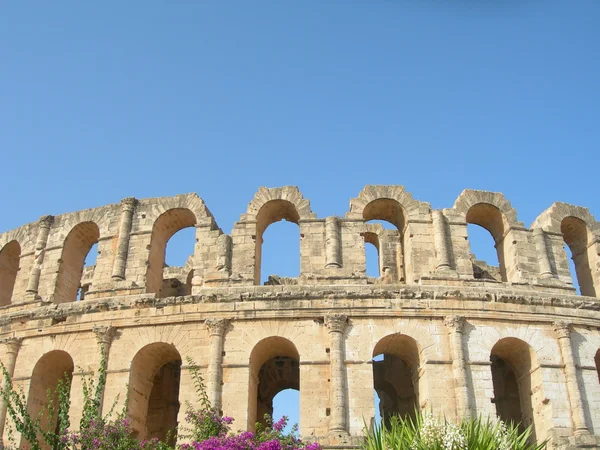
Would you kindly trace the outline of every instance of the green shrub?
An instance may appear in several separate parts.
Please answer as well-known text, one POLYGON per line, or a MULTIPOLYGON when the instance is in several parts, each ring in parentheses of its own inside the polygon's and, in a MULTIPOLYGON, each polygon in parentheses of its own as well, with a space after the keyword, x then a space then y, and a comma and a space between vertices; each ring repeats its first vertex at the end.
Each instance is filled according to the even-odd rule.
POLYGON ((531 432, 530 428, 520 433, 518 426, 514 424, 506 424, 499 420, 497 422, 480 418, 474 420, 465 419, 458 425, 446 420, 438 420, 428 413, 423 414, 417 413, 414 420, 409 417, 403 418, 396 416, 392 417, 387 427, 382 422, 369 429, 365 425, 363 450, 541 450, 546 448, 546 442, 539 444, 531 443, 531 432))

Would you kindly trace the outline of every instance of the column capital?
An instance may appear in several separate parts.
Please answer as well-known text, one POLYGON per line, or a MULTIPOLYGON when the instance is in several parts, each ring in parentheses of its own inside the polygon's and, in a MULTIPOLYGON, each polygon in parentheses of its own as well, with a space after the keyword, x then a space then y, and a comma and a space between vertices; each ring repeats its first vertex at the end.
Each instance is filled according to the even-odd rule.
POLYGON ((324 321, 330 332, 338 332, 342 333, 344 332, 348 322, 348 318, 346 315, 338 314, 330 314, 324 317, 324 321))
POLYGON ((559 339, 564 338, 570 338, 571 329, 572 325, 571 323, 564 320, 554 321, 553 326, 554 330, 557 334, 559 339))
POLYGON ((444 324, 453 331, 462 334, 465 322, 465 317, 456 315, 452 315, 444 317, 444 324))
POLYGON ((111 345, 112 342, 116 334, 116 328, 112 326, 94 326, 92 330, 96 336, 97 340, 99 344, 106 344, 111 345))
POLYGON ((19 350, 21 346, 23 339, 24 338, 20 338, 12 337, 11 338, 7 338, 0 341, 0 343, 6 345, 8 354, 9 353, 18 353, 19 350))
POLYGON ((230 322, 230 319, 220 318, 213 318, 209 319, 206 319, 204 322, 209 332, 209 335, 216 335, 222 337, 225 333, 226 329, 230 322))
POLYGON ((138 203, 136 198, 134 197, 128 197, 121 200, 121 209, 124 211, 130 211, 134 209, 137 204, 138 203))
POLYGON ((54 221, 54 216, 50 215, 45 215, 40 217, 39 222, 39 226, 43 228, 49 228, 53 225, 54 221))

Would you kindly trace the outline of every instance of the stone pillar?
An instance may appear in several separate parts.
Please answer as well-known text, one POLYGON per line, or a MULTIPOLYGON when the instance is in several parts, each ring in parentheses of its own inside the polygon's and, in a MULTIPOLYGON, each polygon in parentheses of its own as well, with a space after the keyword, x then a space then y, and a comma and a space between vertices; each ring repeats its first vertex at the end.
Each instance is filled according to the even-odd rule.
POLYGON ((346 418, 346 413, 348 408, 346 396, 345 375, 345 355, 344 334, 347 324, 347 316, 343 315, 333 314, 325 317, 325 323, 329 330, 330 340, 330 400, 331 412, 329 428, 329 434, 340 435, 348 435, 348 428, 346 418))
POLYGON ((449 331, 450 346, 452 357, 452 364, 455 387, 455 394, 457 409, 457 419, 460 420, 464 418, 472 418, 469 396, 469 392, 466 367, 465 356, 463 348, 463 331, 465 319, 462 317, 453 315, 444 318, 444 323, 449 331))
MULTIPOLYGON (((16 359, 22 342, 22 338, 8 338, 2 342, 5 346, 7 355, 5 368, 11 379, 14 373, 16 359)), ((7 406, 2 397, 0 397, 0 445, 4 445, 3 437, 7 412, 7 406)), ((0 382, 3 384, 5 380, 1 379, 0 382)))
POLYGON ((224 271, 230 274, 231 272, 232 243, 232 237, 226 234, 221 234, 217 239, 217 264, 216 269, 220 271, 224 271))
POLYGON ((130 235, 132 224, 133 216, 137 202, 136 198, 131 197, 121 200, 121 213, 117 249, 113 265, 112 278, 116 280, 124 280, 129 247, 130 235))
POLYGON ((326 256, 326 268, 340 268, 342 264, 340 260, 340 236, 339 223, 337 217, 331 216, 326 218, 325 225, 326 256))
POLYGON ((441 210, 433 210, 432 212, 435 250, 436 256, 436 271, 447 270, 451 270, 453 266, 450 256, 450 244, 446 227, 445 218, 441 210))
MULTIPOLYGON (((93 329, 100 347, 101 355, 101 367, 104 366, 102 370, 104 371, 104 379, 98 380, 98 384, 106 384, 106 369, 108 364, 109 350, 116 333, 116 328, 111 326, 95 326, 93 329)), ((104 389, 101 391, 97 391, 98 396, 97 400, 99 405, 99 413, 102 414, 104 395, 104 389)))
POLYGON ((30 273, 26 292, 33 295, 38 293, 39 282, 41 273, 41 267, 43 262, 50 229, 54 221, 54 217, 50 215, 40 217, 38 232, 35 246, 34 261, 30 273))
POLYGON ((222 404, 221 398, 222 388, 222 366, 223 358, 224 336, 228 325, 230 321, 229 319, 206 319, 205 323, 208 329, 210 338, 210 342, 207 385, 208 397, 213 407, 220 415, 222 404))
POLYGON ((538 227, 533 229, 533 236, 537 254, 538 256, 540 278, 548 278, 553 277, 553 275, 547 249, 544 233, 542 229, 538 227))
POLYGON ((585 416, 583 406, 582 395, 577 378, 576 366, 570 338, 571 330, 571 324, 565 321, 558 321, 554 323, 554 329, 557 334, 562 358, 565 368, 565 375, 572 419, 574 430, 574 436, 590 434, 585 422, 585 416))

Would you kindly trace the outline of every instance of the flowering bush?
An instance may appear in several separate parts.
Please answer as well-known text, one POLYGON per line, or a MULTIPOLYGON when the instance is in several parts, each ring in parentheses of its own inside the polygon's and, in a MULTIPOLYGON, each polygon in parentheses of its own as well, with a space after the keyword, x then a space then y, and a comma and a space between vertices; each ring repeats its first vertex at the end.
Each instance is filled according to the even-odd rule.
POLYGON ((319 444, 315 443, 305 444, 296 436, 297 428, 296 424, 287 435, 283 431, 288 422, 288 418, 284 416, 278 421, 273 423, 269 416, 265 416, 266 421, 266 425, 257 424, 257 433, 249 432, 230 433, 231 417, 224 423, 224 427, 220 434, 201 441, 195 441, 190 444, 184 444, 180 446, 180 450, 295 450, 299 449, 308 450, 320 450, 319 444))
POLYGON ((493 422, 489 420, 485 421, 480 418, 475 420, 464 419, 459 426, 446 420, 442 421, 436 419, 429 413, 415 415, 417 419, 403 418, 396 416, 392 417, 388 426, 381 424, 369 429, 365 428, 365 439, 363 445, 364 450, 486 450, 490 449, 499 450, 541 450, 546 448, 546 443, 538 444, 530 442, 531 433, 530 429, 520 432, 517 425, 507 425, 501 421, 493 422))
MULTIPOLYGON (((48 391, 48 401, 38 417, 32 418, 28 411, 26 398, 23 392, 13 388, 10 377, 0 362, 3 382, 0 387, 0 396, 6 404, 12 426, 22 435, 30 450, 49 448, 56 450, 175 450, 172 446, 155 438, 141 441, 135 438, 130 420, 126 418, 127 402, 116 419, 111 420, 116 402, 104 418, 100 413, 101 402, 106 382, 106 358, 103 354, 96 380, 84 377, 82 381, 84 403, 78 431, 69 432, 70 378, 66 376, 60 380, 55 391, 48 391), (42 423, 58 424, 47 432, 42 423)), ((231 427, 233 419, 219 414, 209 401, 199 369, 192 360, 188 360, 199 404, 198 410, 187 404, 186 425, 179 430, 172 430, 172 436, 179 435, 192 443, 177 445, 177 450, 320 450, 319 444, 305 444, 297 436, 298 428, 296 424, 288 434, 283 431, 289 420, 285 417, 274 423, 269 416, 265 416, 265 425, 257 424, 255 432, 232 432, 231 427)), ((9 441, 16 447, 14 436, 9 428, 9 441)))
POLYGON ((207 396, 203 380, 198 368, 191 359, 188 359, 191 375, 199 402, 200 407, 197 411, 188 404, 187 409, 186 422, 190 425, 181 431, 188 431, 189 435, 181 434, 191 439, 191 444, 183 444, 179 446, 180 450, 312 450, 321 450, 318 443, 307 444, 302 442, 297 436, 298 426, 294 425, 288 434, 283 432, 289 420, 285 416, 274 423, 269 415, 265 415, 265 424, 256 423, 256 432, 242 432, 232 433, 231 428, 233 421, 232 417, 220 416, 211 404, 207 396))

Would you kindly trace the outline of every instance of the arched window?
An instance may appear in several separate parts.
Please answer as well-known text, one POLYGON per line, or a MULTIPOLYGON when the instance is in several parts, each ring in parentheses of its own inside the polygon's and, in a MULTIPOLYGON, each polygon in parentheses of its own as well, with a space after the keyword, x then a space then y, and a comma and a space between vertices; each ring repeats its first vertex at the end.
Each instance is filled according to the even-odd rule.
MULTIPOLYGON (((263 423, 265 414, 273 415, 273 402, 276 395, 285 390, 290 389, 299 391, 300 387, 299 353, 292 342, 282 337, 270 337, 262 340, 255 346, 250 355, 250 378, 248 428, 252 431, 256 422, 263 423)), ((286 412, 285 415, 292 416, 298 416, 298 411, 290 413, 286 412)), ((299 410, 299 405, 293 405, 295 409, 299 410)))
POLYGON ((85 261, 88 254, 92 248, 98 241, 100 234, 98 226, 92 222, 82 222, 75 226, 66 237, 63 247, 60 263, 59 271, 55 291, 55 302, 60 303, 76 301, 78 296, 83 299, 91 284, 91 280, 93 273, 93 268, 91 274, 86 271, 84 283, 82 283, 85 261))
MULTIPOLYGON (((255 273, 254 280, 256 285, 261 285, 261 267, 263 263, 263 243, 265 238, 267 227, 276 222, 284 220, 298 225, 300 217, 295 207, 291 202, 284 200, 271 200, 263 205, 256 216, 255 260, 255 273)), ((285 227, 289 229, 284 232, 282 237, 289 238, 290 236, 289 227, 285 227)), ((276 251, 280 254, 286 253, 280 248, 275 249, 270 249, 271 252, 276 251)), ((277 267, 277 263, 271 261, 269 267, 277 267)), ((280 227, 279 230, 281 235, 284 228, 280 227)), ((299 250, 299 239, 297 246, 299 250)), ((277 242, 281 242, 280 238, 277 242)))
POLYGON ((408 336, 400 334, 393 334, 381 339, 376 345, 373 351, 373 380, 374 388, 379 400, 379 414, 384 424, 388 425, 390 418, 394 415, 413 418, 419 404, 418 386, 419 376, 419 350, 415 340, 408 336))
MULTIPOLYGON (((153 225, 149 256, 149 262, 146 274, 146 289, 148 293, 157 293, 160 298, 163 285, 163 273, 166 266, 166 260, 167 244, 172 237, 179 231, 185 228, 196 226, 196 218, 193 212, 185 208, 175 208, 167 211, 160 216, 153 225)), ((184 253, 179 244, 177 250, 173 256, 177 260, 185 261, 189 255, 177 255, 177 253, 184 253)), ((189 244, 189 248, 193 254, 195 246, 195 230, 188 235, 194 235, 194 241, 189 244)), ((187 234, 183 233, 182 236, 190 238, 187 234)))
POLYGON ((541 376, 535 354, 528 344, 518 338, 504 338, 497 342, 492 349, 490 359, 492 363, 491 368, 494 396, 493 403, 495 404, 498 417, 504 421, 518 423, 522 431, 527 427, 532 426, 532 441, 536 440, 536 428, 535 417, 538 412, 534 410, 543 398, 541 376))
MULTIPOLYGON (((50 394, 54 405, 57 405, 58 399, 57 387, 60 380, 70 386, 74 368, 73 360, 69 354, 60 350, 54 350, 47 353, 40 358, 34 367, 31 378, 27 402, 27 407, 30 417, 35 418, 48 406, 48 391, 50 394)), ((55 430, 58 424, 58 419, 55 415, 51 424, 50 419, 47 413, 43 413, 41 417, 42 422, 41 424, 44 431, 55 430)), ((25 448, 25 441, 23 437, 20 448, 25 448)))
POLYGON ((128 415, 131 420, 135 435, 139 440, 157 438, 164 443, 169 435, 172 440, 167 444, 174 445, 174 431, 177 425, 177 418, 180 406, 179 401, 180 376, 181 372, 181 356, 172 344, 160 343, 153 343, 142 348, 133 358, 130 369, 128 415))
MULTIPOLYGON (((504 242, 505 234, 509 228, 507 221, 501 211, 495 206, 485 203, 479 203, 472 206, 468 211, 466 216, 466 220, 468 224, 478 225, 486 230, 491 234, 496 250, 498 267, 491 266, 484 262, 475 261, 473 266, 475 278, 485 278, 496 279, 505 282, 510 278, 507 269, 506 263, 507 257, 504 242)), ((481 235, 475 234, 474 244, 480 243, 483 239, 477 239, 481 235)), ((484 249, 479 246, 476 253, 485 253, 484 249)), ((471 239, 472 227, 469 227, 469 237, 471 239)), ((472 251, 475 246, 472 244, 472 251)))
POLYGON ((381 268, 379 238, 377 233, 371 232, 365 232, 363 236, 364 237, 365 245, 366 271, 367 277, 372 278, 379 278, 381 275, 381 268))
POLYGON ((593 265, 591 262, 595 256, 593 246, 588 245, 593 241, 586 223, 582 219, 570 216, 563 219, 561 223, 561 231, 563 234, 564 240, 570 250, 581 295, 590 296, 596 296, 597 288, 595 284, 592 272, 593 265))
MULTIPOLYGON (((372 201, 365 206, 363 210, 363 218, 365 222, 373 221, 377 221, 382 230, 378 235, 376 248, 378 249, 378 253, 380 277, 386 277, 390 279, 389 281, 400 281, 404 283, 406 271, 404 253, 404 233, 406 225, 406 214, 403 208, 396 200, 385 198, 381 198, 372 201), (387 225, 386 222, 394 226, 395 230, 385 229, 387 225)), ((368 231, 365 235, 365 243, 369 243, 374 245, 375 240, 369 235, 373 231, 368 231)), ((367 227, 371 227, 375 224, 368 224, 367 227)))
POLYGON ((18 271, 19 271, 19 263, 21 251, 20 244, 14 240, 6 244, 0 250, 0 306, 8 305, 10 304, 18 271))

